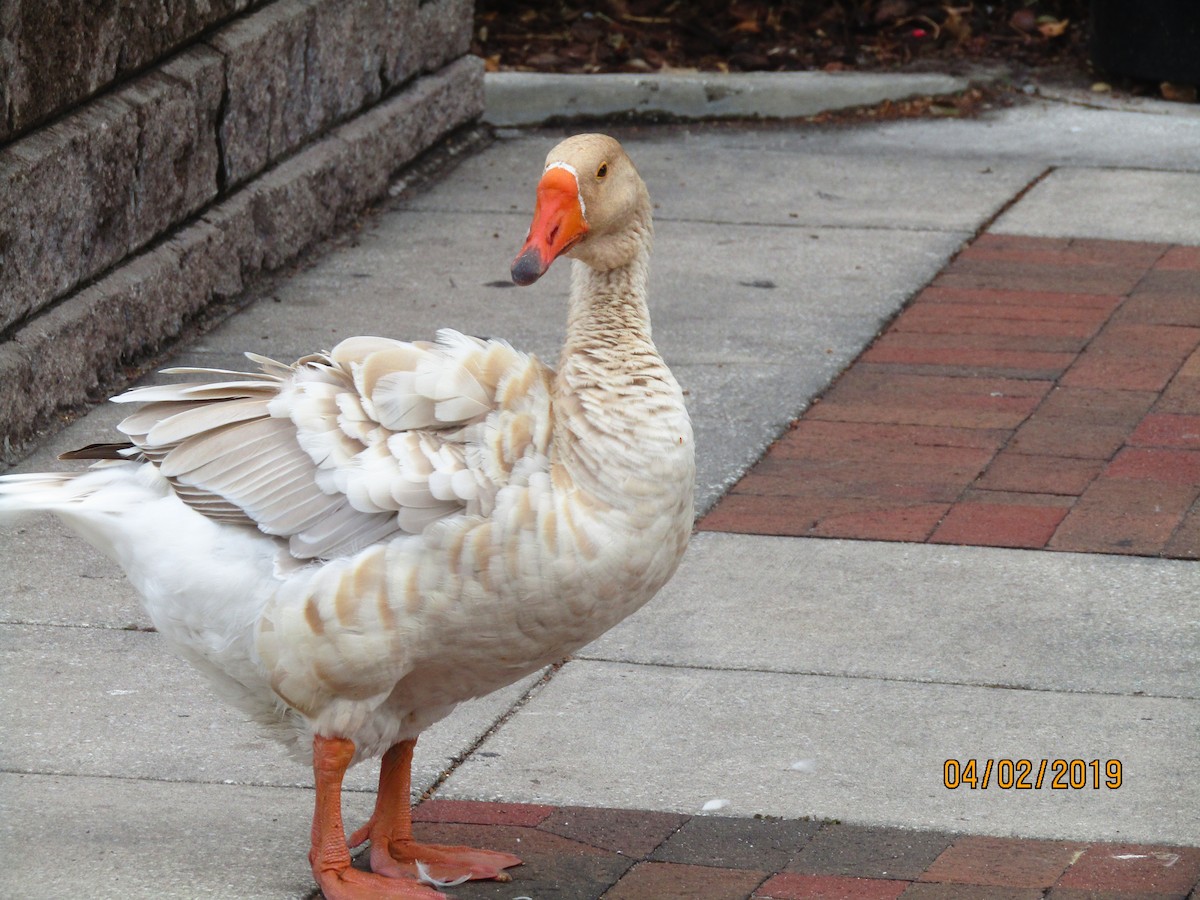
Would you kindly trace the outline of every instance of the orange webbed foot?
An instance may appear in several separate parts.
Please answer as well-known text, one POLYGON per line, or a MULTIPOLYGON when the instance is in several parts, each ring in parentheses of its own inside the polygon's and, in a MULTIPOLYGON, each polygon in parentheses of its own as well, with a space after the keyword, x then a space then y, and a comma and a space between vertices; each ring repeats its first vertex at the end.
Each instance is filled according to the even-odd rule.
POLYGON ((412 752, 416 740, 405 740, 388 749, 382 758, 376 808, 367 824, 353 833, 348 842, 352 848, 370 839, 370 866, 373 873, 399 879, 416 877, 440 887, 455 885, 467 880, 484 880, 511 881, 511 876, 504 870, 522 864, 519 858, 507 853, 472 848, 419 843, 413 839, 410 802, 412 752))
POLYGON ((326 900, 449 900, 448 896, 422 884, 411 877, 395 878, 365 872, 350 867, 340 870, 326 870, 313 873, 326 900))
POLYGON ((372 838, 370 865, 373 873, 396 878, 410 878, 415 875, 434 882, 441 886, 450 886, 468 880, 492 880, 508 882, 512 876, 505 870, 522 864, 521 859, 511 854, 462 846, 451 846, 392 840, 377 835, 372 838))
POLYGON ((352 867, 341 815, 341 785, 345 771, 354 755, 354 745, 349 739, 316 735, 313 740, 313 757, 316 800, 314 812, 309 859, 313 874, 326 900, 450 900, 445 895, 419 883, 413 875, 396 878, 357 870, 352 867))

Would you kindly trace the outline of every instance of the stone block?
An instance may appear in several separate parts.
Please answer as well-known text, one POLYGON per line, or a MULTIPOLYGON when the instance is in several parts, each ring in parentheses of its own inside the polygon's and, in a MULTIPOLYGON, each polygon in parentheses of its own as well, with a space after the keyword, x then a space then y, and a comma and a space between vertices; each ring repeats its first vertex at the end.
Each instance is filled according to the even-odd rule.
POLYGON ((480 114, 482 107, 482 63, 467 57, 411 84, 406 90, 323 138, 234 193, 149 252, 136 257, 20 328, 0 350, 0 430, 12 448, 60 411, 97 398, 122 379, 122 368, 178 334, 188 319, 214 300, 234 296, 252 275, 282 266, 315 241, 327 236, 387 188, 389 176, 450 131, 480 114))
POLYGON ((361 204, 384 191, 392 175, 451 130, 481 115, 483 110, 483 63, 478 58, 465 56, 432 75, 418 79, 403 92, 379 105, 338 130, 338 137, 347 145, 350 161, 340 172, 352 174, 355 183, 347 188, 361 204))
POLYGON ((413 71, 420 73, 435 71, 450 61, 466 54, 469 50, 473 25, 473 0, 427 0, 419 6, 416 27, 416 46, 413 50, 413 71))
POLYGON ((240 184, 342 120, 380 98, 388 85, 397 81, 407 63, 402 48, 416 16, 415 0, 282 0, 219 31, 210 44, 225 56, 228 97, 220 128, 225 184, 240 184))
POLYGON ((222 154, 222 178, 226 185, 234 185, 261 171, 289 140, 288 130, 293 120, 304 115, 294 111, 302 105, 305 64, 304 51, 309 19, 307 5, 301 0, 289 0, 266 8, 221 30, 209 43, 225 58, 227 96, 224 113, 219 123, 219 137, 222 154))
POLYGON ((281 266, 311 242, 331 232, 339 214, 348 212, 337 171, 345 148, 336 139, 329 136, 256 179, 207 216, 205 220, 223 229, 228 237, 230 248, 246 271, 270 270, 281 266))
POLYGON ((482 108, 482 62, 467 56, 435 74, 417 80, 399 94, 349 122, 250 183, 203 217, 227 233, 229 250, 236 254, 244 271, 271 270, 285 263, 312 241, 325 236, 386 189, 392 175, 451 130, 480 115, 482 108))
POLYGON ((59 123, 40 131, 0 152, 0 328, 6 328, 68 290, 84 275, 104 267, 125 255, 129 228, 128 181, 137 157, 136 115, 128 104, 112 96, 100 99, 59 123))
POLYGON ((30 396, 30 362, 12 340, 0 344, 0 461, 15 462, 20 458, 21 443, 32 435, 34 422, 42 426, 35 404, 30 396))
POLYGON ((82 4, 68 0, 10 0, 0 7, 0 141, 5 141, 45 119, 67 109, 114 82, 139 71, 177 49, 201 33, 264 0, 144 0, 82 4))
POLYGON ((122 92, 122 96, 136 109, 138 126, 138 153, 130 187, 133 203, 129 241, 131 250, 139 248, 205 205, 216 196, 219 155, 216 140, 216 123, 223 90, 221 58, 207 47, 200 47, 187 51, 122 92))
MULTIPOLYGON (((419 22, 419 0, 386 0, 386 31, 384 37, 385 47, 383 65, 384 93, 410 79, 419 71, 418 60, 419 37, 422 33, 419 22)), ((466 14, 473 22, 473 6, 466 14)))
POLYGON ((113 94, 91 102, 58 123, 38 131, 0 151, 0 328, 8 327, 134 252, 215 198, 218 158, 214 125, 222 91, 221 58, 210 49, 201 47, 185 52, 164 67, 138 79, 113 94))
POLYGON ((156 349, 165 341, 179 334, 186 322, 215 298, 237 294, 242 286, 240 270, 225 246, 225 234, 210 224, 201 222, 188 226, 151 251, 141 255, 37 317, 21 329, 0 350, 0 430, 12 444, 21 441, 58 411, 102 398, 96 392, 124 379, 123 367, 156 349))

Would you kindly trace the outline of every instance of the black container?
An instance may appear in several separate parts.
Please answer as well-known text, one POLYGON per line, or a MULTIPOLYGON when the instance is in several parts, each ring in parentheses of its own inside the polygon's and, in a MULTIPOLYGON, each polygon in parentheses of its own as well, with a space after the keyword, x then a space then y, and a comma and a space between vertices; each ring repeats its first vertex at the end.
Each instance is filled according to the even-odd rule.
POLYGON ((1155 81, 1167 81, 1184 84, 1200 84, 1200 0, 1091 0, 1091 58, 1094 65, 1105 72, 1155 81))

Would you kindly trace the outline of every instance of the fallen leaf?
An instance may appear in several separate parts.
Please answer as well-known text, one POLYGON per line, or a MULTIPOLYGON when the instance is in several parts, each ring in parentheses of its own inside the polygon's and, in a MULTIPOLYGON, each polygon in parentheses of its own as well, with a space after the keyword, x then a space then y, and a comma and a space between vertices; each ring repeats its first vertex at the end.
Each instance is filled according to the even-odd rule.
POLYGON ((1013 12, 1009 20, 1009 25, 1018 31, 1025 33, 1030 33, 1037 28, 1037 18, 1035 12, 1029 8, 1022 8, 1013 12))
POLYGON ((673 19, 666 17, 642 16, 626 14, 622 14, 620 17, 622 21, 644 24, 668 25, 673 23, 673 19))
POLYGON ((561 57, 554 53, 548 52, 542 52, 531 56, 526 60, 529 65, 540 68, 553 68, 559 65, 562 61, 561 57))
POLYGON ((1174 83, 1170 82, 1162 82, 1160 85, 1160 91, 1164 99, 1175 102, 1196 103, 1198 92, 1196 85, 1174 83))
POLYGON ((972 33, 971 26, 962 16, 962 12, 969 11, 969 7, 962 10, 951 7, 944 7, 946 17, 941 26, 941 30, 952 38, 956 44, 960 44, 970 38, 972 33))
POLYGON ((906 17, 911 13, 912 3, 907 0, 883 0, 877 8, 873 18, 876 25, 882 25, 892 21, 906 17))
POLYGON ((1062 20, 1040 21, 1036 29, 1045 37, 1050 38, 1058 37, 1064 34, 1069 24, 1068 18, 1062 20))

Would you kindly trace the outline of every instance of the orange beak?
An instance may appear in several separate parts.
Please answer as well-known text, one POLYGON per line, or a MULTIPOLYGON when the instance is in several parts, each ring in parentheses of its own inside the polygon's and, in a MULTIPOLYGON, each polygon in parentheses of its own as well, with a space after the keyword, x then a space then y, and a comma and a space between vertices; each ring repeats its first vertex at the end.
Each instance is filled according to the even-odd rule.
POLYGON ((589 229, 580 202, 576 177, 566 168, 554 167, 545 172, 537 187, 537 197, 534 217, 525 243, 512 265, 512 279, 516 284, 524 286, 532 284, 545 273, 553 261, 581 240, 589 229))

